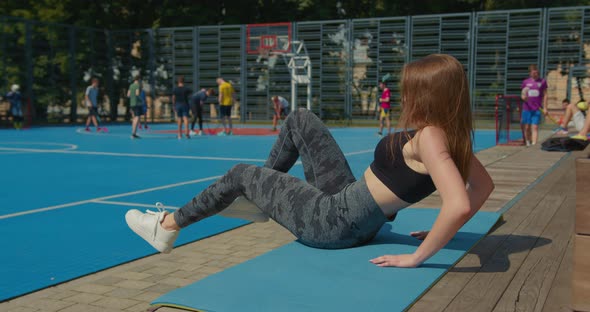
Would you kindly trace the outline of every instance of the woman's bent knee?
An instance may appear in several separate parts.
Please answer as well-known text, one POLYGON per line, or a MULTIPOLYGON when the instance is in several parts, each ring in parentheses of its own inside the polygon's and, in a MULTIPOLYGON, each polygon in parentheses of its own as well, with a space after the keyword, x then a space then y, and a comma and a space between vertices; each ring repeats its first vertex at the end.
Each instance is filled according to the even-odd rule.
POLYGON ((248 168, 255 167, 255 165, 247 164, 240 163, 233 166, 228 172, 240 174, 247 170, 248 168))

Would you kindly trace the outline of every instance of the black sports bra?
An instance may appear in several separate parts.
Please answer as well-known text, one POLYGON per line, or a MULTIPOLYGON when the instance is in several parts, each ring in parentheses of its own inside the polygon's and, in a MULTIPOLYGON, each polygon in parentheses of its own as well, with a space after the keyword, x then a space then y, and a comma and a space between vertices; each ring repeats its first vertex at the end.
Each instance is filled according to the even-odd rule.
POLYGON ((375 176, 403 201, 410 203, 416 203, 433 193, 436 189, 430 175, 419 173, 407 166, 404 159, 402 148, 408 141, 407 135, 412 139, 417 131, 413 130, 406 132, 397 132, 380 140, 374 152, 374 160, 370 167, 375 176), (390 142, 394 143, 393 150, 393 159, 391 154, 390 142), (391 141, 391 135, 394 137, 391 141))

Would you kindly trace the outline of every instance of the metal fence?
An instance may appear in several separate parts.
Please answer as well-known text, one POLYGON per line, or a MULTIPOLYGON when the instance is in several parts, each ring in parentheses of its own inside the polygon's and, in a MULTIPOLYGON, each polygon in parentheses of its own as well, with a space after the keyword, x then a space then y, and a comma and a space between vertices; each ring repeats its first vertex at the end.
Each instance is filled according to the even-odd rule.
MULTIPOLYGON (((561 99, 568 97, 574 101, 590 90, 587 67, 590 55, 590 7, 566 7, 560 8, 481 12, 368 19, 340 20, 293 23, 293 40, 303 40, 313 64, 312 83, 312 110, 324 119, 351 120, 373 119, 375 115, 378 81, 385 73, 393 76, 390 85, 395 103, 399 103, 399 81, 401 68, 406 63, 433 53, 446 53, 455 56, 464 66, 469 79, 474 111, 478 120, 492 120, 495 94, 519 94, 521 81, 528 76, 528 64, 537 64, 548 81, 550 108, 561 109, 561 99)), ((235 117, 243 121, 269 120, 271 116, 270 96, 277 95, 290 99, 290 76, 286 66, 280 59, 264 59, 259 56, 246 53, 246 25, 241 25, 125 30, 112 31, 38 22, 9 17, 0 17, 0 93, 5 93, 13 82, 21 85, 32 117, 35 121, 65 123, 82 121, 87 111, 83 99, 83 93, 92 76, 101 79, 100 114, 106 120, 125 120, 129 115, 126 91, 134 75, 141 74, 148 94, 149 116, 152 120, 165 121, 174 119, 170 99, 175 77, 182 75, 193 89, 215 87, 215 79, 220 76, 232 82, 237 93, 235 117)), ((214 98, 210 98, 204 114, 215 116, 214 98)), ((303 105, 305 88, 298 91, 299 105, 303 105)), ((0 118, 6 113, 7 106, 4 102, 0 107, 0 118)), ((399 106, 394 106, 394 119, 399 112, 399 106)))

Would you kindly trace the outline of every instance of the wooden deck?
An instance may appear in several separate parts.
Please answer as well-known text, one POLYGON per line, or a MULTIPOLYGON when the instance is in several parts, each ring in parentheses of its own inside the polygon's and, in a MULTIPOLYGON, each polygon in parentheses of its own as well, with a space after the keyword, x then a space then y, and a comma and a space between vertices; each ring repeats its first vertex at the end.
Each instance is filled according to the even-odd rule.
MULTIPOLYGON (((408 310, 415 311, 569 311, 572 256, 572 240, 575 205, 575 159, 588 153, 571 154, 542 152, 538 146, 530 148, 516 147, 496 147, 480 152, 477 156, 491 173, 497 187, 483 209, 489 211, 499 211, 507 208, 502 221, 449 272, 408 310)), ((71 312, 82 311, 146 311, 151 301, 163 294, 250 259, 292 241, 294 236, 273 222, 249 225, 178 248, 170 255, 159 254, 129 263, 0 304, 0 311, 18 311, 22 312, 53 311, 71 312)), ((413 207, 436 207, 440 205, 440 198, 435 194, 413 207)), ((182 311, 176 309, 162 308, 158 312, 182 311)))
POLYGON ((486 210, 501 210, 503 201, 512 206, 503 216, 503 221, 448 273, 408 310, 411 311, 571 311, 570 306, 573 229, 575 208, 575 158, 588 155, 581 152, 570 154, 542 152, 537 148, 520 149, 498 161, 493 161, 486 166, 492 175, 497 187, 490 202, 486 205, 486 210), (530 187, 530 180, 562 156, 561 161, 547 173, 545 177, 530 187), (511 200, 517 189, 528 188, 527 192, 515 200, 511 200))

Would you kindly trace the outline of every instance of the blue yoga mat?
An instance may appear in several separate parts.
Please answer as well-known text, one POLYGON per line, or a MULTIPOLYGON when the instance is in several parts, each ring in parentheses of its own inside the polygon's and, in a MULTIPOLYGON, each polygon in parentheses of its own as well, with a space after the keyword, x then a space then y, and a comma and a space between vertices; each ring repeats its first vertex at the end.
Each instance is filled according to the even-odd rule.
MULTIPOLYGON (((0 264, 0 301, 4 300, 117 265, 156 253, 154 249, 128 228, 124 219, 128 207, 94 204, 86 204, 63 209, 0 220, 0 247, 2 251, 0 264)), ((249 223, 240 219, 213 217, 199 222, 199 226, 190 227, 181 233, 175 245, 180 245, 223 232, 249 223)))
POLYGON ((182 288, 173 291, 155 300, 152 304, 177 307, 199 311, 356 311, 402 311, 408 307, 436 282, 482 238, 499 219, 500 214, 480 211, 466 224, 447 246, 418 268, 381 268, 370 263, 368 259, 387 254, 412 253, 421 242, 409 236, 410 231, 430 229, 439 211, 432 209, 406 209, 400 213, 395 221, 384 226, 374 240, 368 245, 356 248, 339 250, 328 250, 314 249, 295 242, 282 247, 182 288))

